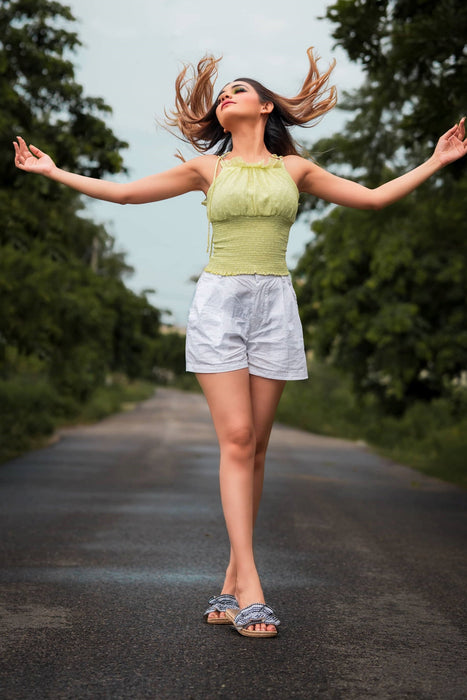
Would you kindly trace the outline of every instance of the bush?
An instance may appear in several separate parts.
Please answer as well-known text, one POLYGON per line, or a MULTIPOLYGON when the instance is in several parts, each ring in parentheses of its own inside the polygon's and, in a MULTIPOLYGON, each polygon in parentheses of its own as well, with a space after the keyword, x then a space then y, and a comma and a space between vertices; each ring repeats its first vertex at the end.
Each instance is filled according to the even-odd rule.
POLYGON ((89 401, 85 403, 79 415, 79 419, 88 422, 97 421, 107 416, 132 406, 136 403, 149 398, 153 395, 155 390, 154 385, 149 382, 137 381, 129 382, 123 375, 118 375, 118 377, 113 379, 111 383, 96 389, 89 401))
POLYGON ((51 383, 44 377, 23 375, 10 379, 0 381, 0 462, 11 458, 27 450, 40 445, 45 437, 49 436, 57 426, 81 421, 92 422, 119 411, 139 401, 149 398, 154 392, 154 385, 149 382, 137 381, 131 382, 123 375, 117 375, 111 379, 108 385, 99 387, 94 391, 87 402, 80 404, 68 396, 60 395, 51 383))
POLYGON ((277 420, 309 431, 327 435, 337 435, 352 439, 358 439, 364 430, 365 421, 361 425, 356 420, 361 414, 362 407, 357 402, 352 392, 350 383, 345 376, 329 366, 312 363, 310 367, 310 378, 303 382, 289 382, 286 386, 277 413, 277 420))
POLYGON ((54 416, 60 409, 60 400, 54 388, 44 379, 35 381, 28 377, 21 377, 8 380, 0 380, 0 457, 5 459, 28 447, 32 438, 51 434, 54 428, 54 416))
POLYGON ((439 399, 429 402, 418 401, 410 406, 402 417, 386 416, 377 402, 369 397, 359 401, 351 391, 350 381, 341 373, 329 366, 313 363, 310 369, 311 378, 305 382, 291 382, 286 387, 278 409, 277 419, 287 424, 321 434, 352 439, 364 440, 382 454, 394 460, 411 466, 427 474, 467 487, 467 390, 459 389, 452 399, 439 399))

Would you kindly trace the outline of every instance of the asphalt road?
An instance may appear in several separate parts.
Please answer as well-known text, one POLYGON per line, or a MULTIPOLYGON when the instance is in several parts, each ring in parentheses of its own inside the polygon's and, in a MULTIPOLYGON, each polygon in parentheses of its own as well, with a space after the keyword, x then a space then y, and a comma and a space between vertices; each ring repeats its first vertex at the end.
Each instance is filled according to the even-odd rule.
POLYGON ((467 698, 467 493, 379 458, 357 445, 277 426, 272 436, 263 502, 257 529, 257 556, 267 600, 283 622, 278 638, 246 639, 227 626, 207 626, 201 619, 209 597, 219 592, 228 547, 218 496, 216 440, 202 396, 161 389, 153 400, 95 425, 64 430, 58 443, 0 466, 0 697, 5 700, 54 698, 132 699, 293 698, 346 700, 373 698, 458 700, 467 698))

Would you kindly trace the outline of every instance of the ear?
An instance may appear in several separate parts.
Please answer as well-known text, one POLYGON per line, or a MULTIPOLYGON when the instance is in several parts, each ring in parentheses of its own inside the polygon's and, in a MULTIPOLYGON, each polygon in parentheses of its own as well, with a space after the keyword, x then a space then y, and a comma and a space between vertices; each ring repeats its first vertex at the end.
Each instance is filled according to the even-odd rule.
POLYGON ((265 114, 269 114, 273 111, 274 107, 274 106, 273 102, 268 101, 261 106, 261 113, 265 114))

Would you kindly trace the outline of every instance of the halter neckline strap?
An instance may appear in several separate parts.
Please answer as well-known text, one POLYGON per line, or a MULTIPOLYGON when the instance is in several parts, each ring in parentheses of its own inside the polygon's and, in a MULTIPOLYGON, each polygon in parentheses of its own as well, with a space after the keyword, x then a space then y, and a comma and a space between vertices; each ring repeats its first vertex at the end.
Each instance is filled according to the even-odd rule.
POLYGON ((230 158, 226 157, 232 153, 230 151, 218 157, 220 161, 224 164, 228 163, 247 167, 258 168, 264 168, 269 167, 278 163, 282 162, 283 158, 282 156, 278 156, 275 154, 270 155, 267 161, 263 160, 256 162, 249 162, 245 161, 243 157, 239 156, 235 156, 230 158))

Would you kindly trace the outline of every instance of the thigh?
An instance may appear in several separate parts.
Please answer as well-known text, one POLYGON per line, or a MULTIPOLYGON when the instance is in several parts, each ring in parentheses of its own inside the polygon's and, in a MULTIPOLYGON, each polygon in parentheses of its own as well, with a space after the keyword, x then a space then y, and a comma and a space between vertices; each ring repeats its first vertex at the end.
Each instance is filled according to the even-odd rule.
POLYGON ((203 272, 198 282, 188 318, 186 341, 186 370, 201 374, 230 372, 248 367, 246 347, 246 336, 250 314, 251 296, 249 289, 242 280, 235 276, 225 277, 203 272))
POLYGON ((286 276, 270 277, 264 278, 261 300, 255 310, 256 314, 255 321, 252 325, 247 345, 249 370, 252 374, 266 378, 278 380, 295 380, 307 378, 307 370, 302 328, 298 312, 298 308, 295 294, 290 277, 286 276))
POLYGON ((240 431, 248 430, 254 433, 254 427, 250 383, 250 376, 247 368, 238 370, 216 373, 200 373, 196 375, 207 401, 211 414, 216 432, 220 443, 240 431))

